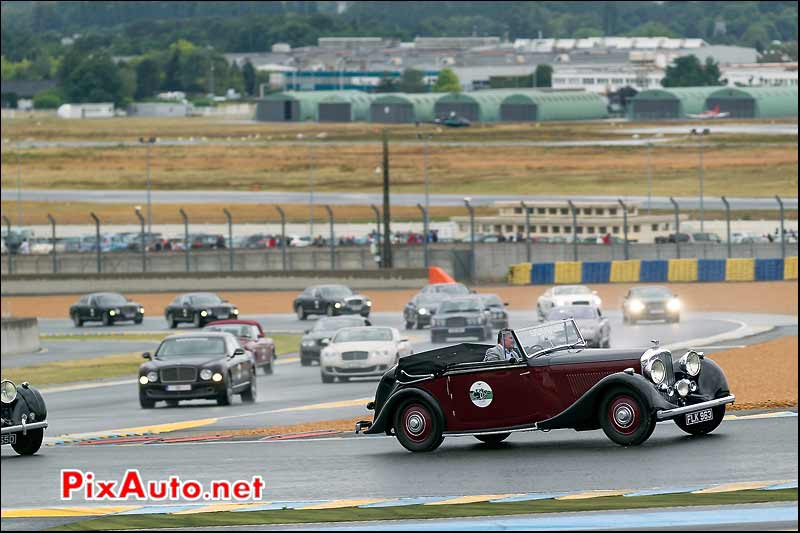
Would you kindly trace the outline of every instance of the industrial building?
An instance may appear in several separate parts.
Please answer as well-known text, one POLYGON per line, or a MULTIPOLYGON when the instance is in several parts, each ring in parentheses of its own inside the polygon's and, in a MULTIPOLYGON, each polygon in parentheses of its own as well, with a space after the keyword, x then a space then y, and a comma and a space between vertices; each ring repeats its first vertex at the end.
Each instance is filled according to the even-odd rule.
POLYGON ((319 91, 297 92, 290 91, 265 96, 257 101, 255 117, 257 121, 285 122, 318 121, 318 104, 325 99, 341 92, 337 91, 319 91))
POLYGON ((699 114, 706 110, 719 106, 720 112, 728 112, 732 118, 763 118, 796 117, 798 108, 798 87, 713 87, 689 87, 660 89, 643 91, 630 100, 629 117, 634 120, 674 119, 685 118, 690 114, 699 114))
POLYGON ((632 120, 650 120, 686 118, 688 114, 700 114, 706 109, 706 99, 714 92, 720 89, 720 87, 682 87, 676 88, 655 89, 640 92, 629 102, 629 115, 632 120))
POLYGON ((318 122, 365 122, 369 120, 370 106, 375 97, 370 94, 359 91, 342 91, 325 97, 318 103, 318 122))

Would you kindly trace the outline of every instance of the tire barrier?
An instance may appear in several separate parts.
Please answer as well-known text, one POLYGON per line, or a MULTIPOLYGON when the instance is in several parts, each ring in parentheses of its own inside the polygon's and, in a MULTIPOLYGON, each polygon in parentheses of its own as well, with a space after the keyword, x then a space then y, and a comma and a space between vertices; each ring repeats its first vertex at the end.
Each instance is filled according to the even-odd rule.
POLYGON ((705 259, 637 260, 593 261, 582 262, 565 261, 541 263, 522 263, 513 265, 509 268, 508 279, 509 283, 515 285, 530 285, 622 283, 705 282, 738 281, 777 281, 798 279, 798 258, 794 256, 784 259, 755 259, 751 258, 705 259))

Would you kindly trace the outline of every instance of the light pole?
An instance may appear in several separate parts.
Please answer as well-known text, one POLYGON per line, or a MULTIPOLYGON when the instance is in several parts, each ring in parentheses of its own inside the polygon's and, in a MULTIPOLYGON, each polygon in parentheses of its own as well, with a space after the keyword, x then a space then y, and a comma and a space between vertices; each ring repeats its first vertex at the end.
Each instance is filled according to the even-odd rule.
POLYGON ((20 159, 19 154, 20 150, 20 146, 17 140, 15 153, 16 155, 16 162, 17 178, 16 182, 17 188, 17 208, 18 212, 17 219, 17 225, 20 226, 22 225, 22 211, 21 188, 21 180, 20 159))
POLYGON ((691 135, 700 135, 699 152, 699 164, 698 168, 699 176, 700 198, 700 231, 704 233, 704 163, 703 159, 704 155, 704 136, 710 134, 710 130, 706 128, 699 132, 695 129, 691 129, 691 135))
POLYGON ((520 204, 522 208, 525 215, 525 229, 526 251, 526 260, 529 264, 531 261, 531 242, 530 233, 531 229, 530 222, 530 211, 525 202, 521 200, 520 204))
MULTIPOLYGON (((376 218, 376 248, 379 259, 382 252, 381 242, 380 211, 376 205, 372 204, 370 206, 374 213, 376 218)), ((381 262, 379 260, 379 268, 381 262)))
POLYGON ((147 219, 148 234, 152 234, 152 224, 151 189, 151 146, 158 141, 154 136, 146 139, 143 137, 139 137, 139 142, 146 145, 146 165, 147 169, 146 188, 147 219))
POLYGON ((146 256, 145 227, 145 222, 144 218, 141 214, 141 207, 137 205, 135 208, 135 213, 140 223, 140 240, 141 250, 142 272, 146 272, 146 256))
MULTIPOLYGON (((424 205, 425 209, 425 218, 426 226, 427 228, 428 215, 430 207, 429 196, 429 179, 428 166, 429 142, 432 136, 431 134, 421 134, 417 133, 417 138, 423 141, 423 162, 424 184, 424 193, 425 201, 424 205)), ((426 238, 427 240, 427 233, 426 238)))
POLYGON ((473 284, 475 281, 475 235, 474 212, 474 208, 471 204, 471 197, 464 197, 464 203, 469 212, 470 222, 470 280, 473 284))
POLYGON ((623 221, 624 243, 624 253, 625 261, 629 259, 628 229, 628 209, 625 203, 620 199, 618 199, 618 202, 621 207, 623 211, 623 221))
POLYGON ((423 242, 424 252, 424 267, 427 269, 429 266, 428 238, 429 229, 428 228, 428 214, 426 209, 422 205, 418 203, 417 206, 423 216, 424 234, 423 242))

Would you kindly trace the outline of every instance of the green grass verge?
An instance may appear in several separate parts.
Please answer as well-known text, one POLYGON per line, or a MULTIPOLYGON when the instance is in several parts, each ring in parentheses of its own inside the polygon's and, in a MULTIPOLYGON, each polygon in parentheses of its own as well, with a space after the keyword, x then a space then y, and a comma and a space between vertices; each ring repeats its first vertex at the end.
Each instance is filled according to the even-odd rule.
MULTIPOLYGON (((7 369, 3 369, 3 378, 16 382, 27 381, 38 387, 129 376, 136 373, 143 360, 139 352, 90 358, 59 361, 7 369)), ((298 351, 301 336, 293 334, 279 334, 272 337, 276 344, 276 351, 279 355, 298 351)), ((86 335, 78 337, 83 342, 102 340, 131 340, 128 335, 86 335)), ((166 335, 154 335, 150 336, 144 335, 137 340, 153 340, 158 341, 166 335)), ((72 339, 76 337, 64 337, 72 339)))
POLYGON ((140 515, 112 516, 83 521, 53 528, 58 531, 181 528, 314 523, 361 521, 476 517, 563 512, 658 508, 664 507, 718 505, 797 501, 797 489, 785 489, 773 491, 763 491, 753 490, 714 494, 682 494, 630 497, 615 496, 581 500, 541 500, 507 503, 482 503, 436 506, 415 505, 400 507, 361 509, 351 508, 320 510, 288 510, 241 512, 221 512, 186 515, 140 515))

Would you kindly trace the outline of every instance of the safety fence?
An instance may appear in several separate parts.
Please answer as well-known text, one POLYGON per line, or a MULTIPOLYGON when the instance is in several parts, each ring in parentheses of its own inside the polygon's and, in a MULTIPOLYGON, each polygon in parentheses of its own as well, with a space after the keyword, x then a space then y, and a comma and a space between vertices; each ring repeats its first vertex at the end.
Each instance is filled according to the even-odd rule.
POLYGON ((642 282, 693 282, 798 280, 798 256, 767 259, 751 258, 707 259, 631 260, 597 261, 562 261, 539 263, 521 263, 510 265, 506 281, 513 285, 574 284, 578 283, 595 284, 599 283, 642 282))

